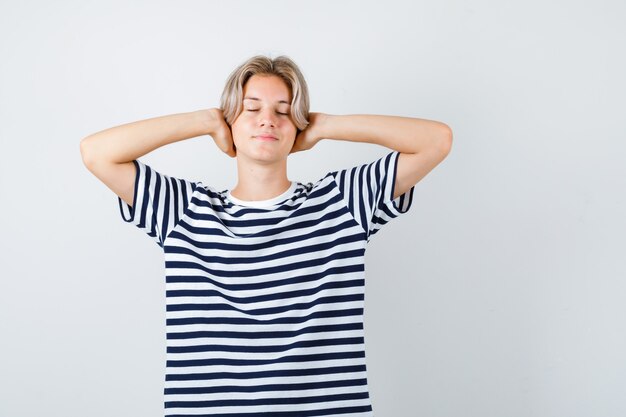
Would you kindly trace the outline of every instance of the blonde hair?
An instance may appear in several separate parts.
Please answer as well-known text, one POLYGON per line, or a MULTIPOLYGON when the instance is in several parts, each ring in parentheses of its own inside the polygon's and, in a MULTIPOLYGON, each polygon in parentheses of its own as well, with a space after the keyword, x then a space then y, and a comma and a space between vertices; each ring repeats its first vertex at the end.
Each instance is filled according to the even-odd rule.
POLYGON ((248 80, 254 75, 278 76, 285 82, 291 93, 291 117, 299 132, 305 129, 309 123, 309 96, 307 84, 299 68, 289 57, 282 55, 273 59, 262 55, 256 55, 237 67, 229 76, 225 85, 221 98, 220 105, 227 124, 231 126, 242 111, 243 89, 248 80))

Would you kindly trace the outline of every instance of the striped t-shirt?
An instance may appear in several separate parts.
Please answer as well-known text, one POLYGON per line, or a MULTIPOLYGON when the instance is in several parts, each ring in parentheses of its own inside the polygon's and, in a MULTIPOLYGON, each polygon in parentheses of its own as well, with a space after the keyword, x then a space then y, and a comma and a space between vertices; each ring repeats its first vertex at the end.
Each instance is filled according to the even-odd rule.
POLYGON ((121 217, 146 232, 164 251, 166 280, 166 357, 164 403, 166 416, 283 417, 323 416, 373 416, 368 389, 363 324, 366 244, 388 221, 409 210, 412 202, 414 188, 392 201, 399 152, 393 151, 372 162, 329 173, 314 183, 292 182, 288 191, 270 200, 247 202, 233 197, 228 190, 218 191, 209 185, 163 175, 137 159, 133 207, 118 197, 121 217))

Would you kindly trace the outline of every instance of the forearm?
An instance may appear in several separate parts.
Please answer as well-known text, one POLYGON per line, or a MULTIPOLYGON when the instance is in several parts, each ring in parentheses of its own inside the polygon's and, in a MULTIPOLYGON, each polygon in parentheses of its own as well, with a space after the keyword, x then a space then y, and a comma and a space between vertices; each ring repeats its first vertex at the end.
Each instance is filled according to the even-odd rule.
POLYGON ((101 161, 120 163, 132 161, 162 146, 182 140, 206 134, 211 130, 206 113, 210 110, 199 110, 191 112, 168 115, 142 120, 114 127, 92 134, 83 139, 80 144, 81 153, 86 164, 101 161))
POLYGON ((446 124, 430 120, 396 116, 374 115, 337 115, 325 114, 320 123, 319 135, 323 138, 378 144, 403 153, 416 153, 433 146, 448 146, 451 139, 451 130, 446 124))

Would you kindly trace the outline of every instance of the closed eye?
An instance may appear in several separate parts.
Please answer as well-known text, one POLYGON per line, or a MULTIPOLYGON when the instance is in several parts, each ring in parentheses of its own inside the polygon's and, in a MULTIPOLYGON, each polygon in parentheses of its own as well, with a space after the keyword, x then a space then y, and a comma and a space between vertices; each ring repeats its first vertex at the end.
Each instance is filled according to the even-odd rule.
MULTIPOLYGON (((253 112, 258 111, 258 109, 245 109, 248 111, 253 112)), ((288 113, 285 113, 277 112, 278 114, 283 115, 288 115, 288 113)))

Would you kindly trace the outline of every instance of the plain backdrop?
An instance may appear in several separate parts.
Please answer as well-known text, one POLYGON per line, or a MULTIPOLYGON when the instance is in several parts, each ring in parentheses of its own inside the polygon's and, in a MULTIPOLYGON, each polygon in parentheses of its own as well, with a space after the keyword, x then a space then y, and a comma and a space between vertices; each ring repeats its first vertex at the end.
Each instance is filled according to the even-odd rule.
MULTIPOLYGON (((78 145, 83 137, 105 128, 147 118, 217 106, 228 73, 253 54, 288 55, 301 67, 311 90, 311 110, 335 114, 387 114, 439 120, 453 128, 454 140, 450 156, 417 184, 411 211, 386 225, 369 243, 366 258, 366 348, 370 389, 375 416, 473 417, 626 416, 626 255, 625 81, 626 7, 622 1, 277 1, 1 1, 0 6, 0 276, 0 416, 162 416, 165 357, 165 283, 162 251, 147 235, 121 219, 116 195, 83 166, 78 145)), ((225 190, 236 184, 236 162, 221 152, 208 135, 162 147, 140 159, 166 175, 197 180, 225 190)), ((377 145, 325 139, 311 150, 289 156, 288 177, 298 181, 315 181, 330 171, 372 161, 389 150, 377 145)))

